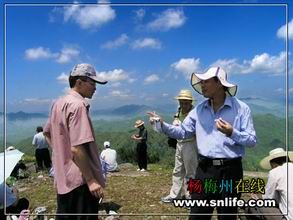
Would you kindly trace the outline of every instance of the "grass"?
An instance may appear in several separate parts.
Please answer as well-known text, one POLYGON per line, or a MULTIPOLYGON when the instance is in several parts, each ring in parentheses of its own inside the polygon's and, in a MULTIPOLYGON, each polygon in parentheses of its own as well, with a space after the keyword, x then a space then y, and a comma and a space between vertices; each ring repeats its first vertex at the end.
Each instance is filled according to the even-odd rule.
MULTIPOLYGON (((104 209, 109 209, 109 207, 119 213, 121 219, 186 219, 189 212, 187 209, 174 207, 173 204, 163 204, 160 202, 160 198, 168 194, 171 187, 172 169, 163 168, 159 165, 155 164, 151 164, 148 168, 148 172, 137 172, 135 166, 129 165, 117 173, 111 174, 107 176, 107 186, 105 192, 105 198, 103 202, 104 209), (140 216, 130 216, 138 214, 140 216), (169 216, 172 214, 177 216, 169 216)), ((29 178, 20 180, 17 182, 17 186, 20 190, 20 196, 28 198, 30 202, 30 210, 34 210, 37 206, 45 206, 47 209, 47 213, 55 214, 56 210, 56 193, 53 184, 53 178, 49 177, 46 173, 33 173, 29 178), (41 175, 44 177, 37 177, 41 175)), ((244 199, 248 199, 248 194, 244 195, 244 199)), ((103 213, 106 214, 105 210, 103 213)))

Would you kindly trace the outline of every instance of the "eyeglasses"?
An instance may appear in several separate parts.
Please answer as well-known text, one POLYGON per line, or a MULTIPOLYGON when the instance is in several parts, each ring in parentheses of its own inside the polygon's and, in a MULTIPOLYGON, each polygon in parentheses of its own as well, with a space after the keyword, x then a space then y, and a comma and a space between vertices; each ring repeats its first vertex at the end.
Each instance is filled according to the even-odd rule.
POLYGON ((88 78, 84 79, 80 79, 84 82, 88 82, 90 85, 95 86, 96 85, 95 81, 92 80, 88 78))

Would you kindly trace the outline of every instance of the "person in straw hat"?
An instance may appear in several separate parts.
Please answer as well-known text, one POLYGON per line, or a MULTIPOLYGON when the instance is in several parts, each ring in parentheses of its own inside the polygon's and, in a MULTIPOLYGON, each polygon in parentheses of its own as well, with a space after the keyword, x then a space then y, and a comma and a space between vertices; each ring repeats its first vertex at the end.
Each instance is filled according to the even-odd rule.
MULTIPOLYGON (((245 210, 246 213, 256 214, 254 215, 250 215, 241 219, 254 220, 262 219, 273 220, 279 220, 284 219, 293 220, 293 194, 291 191, 293 187, 293 163, 290 161, 293 161, 293 151, 286 152, 283 148, 275 148, 269 152, 269 155, 262 159, 259 165, 264 169, 271 169, 268 176, 268 180, 265 189, 265 194, 261 197, 264 199, 273 199, 277 202, 276 207, 247 207, 245 210)), ((258 200, 258 196, 256 194, 252 194, 252 198, 258 200)))
MULTIPOLYGON (((184 196, 190 199, 190 195, 187 189, 187 180, 190 178, 194 178, 197 166, 197 149, 195 141, 195 135, 190 138, 186 139, 178 139, 177 141, 175 157, 175 165, 172 176, 172 186, 169 195, 161 198, 162 203, 171 203, 175 199, 180 199, 184 196)), ((194 100, 192 96, 192 92, 189 90, 181 90, 179 94, 175 98, 179 103, 179 107, 177 112, 174 117, 173 125, 178 126, 180 125, 188 114, 193 108, 192 104, 194 100)))
MULTIPOLYGON (((212 67, 202 74, 197 73, 193 73, 191 77, 191 85, 199 94, 203 95, 206 99, 197 105, 187 116, 180 126, 171 125, 163 121, 161 117, 152 112, 148 113, 150 117, 160 117, 163 132, 170 137, 181 139, 190 138, 196 134, 199 162, 194 180, 204 183, 206 179, 211 179, 219 184, 224 183, 227 185, 227 180, 232 181, 232 185, 243 178, 242 159, 244 155, 246 147, 254 147, 256 144, 256 134, 253 124, 251 110, 246 104, 235 97, 237 90, 237 85, 227 82, 227 74, 222 67, 212 67)), ((231 190, 219 190, 216 192, 198 193, 191 180, 189 183, 192 199, 199 200, 205 200, 208 202, 212 200, 225 200, 225 198, 235 197, 240 198, 241 194, 236 191, 235 187, 230 186, 231 190)), ((210 206, 206 207, 200 206, 191 207, 190 219, 211 219, 213 213, 214 207, 210 206)), ((218 219, 222 220, 229 219, 237 219, 237 207, 221 206, 217 206, 218 219), (223 215, 227 213, 235 213, 235 215, 223 215)))
POLYGON ((137 120, 135 123, 134 127, 139 129, 139 133, 138 134, 134 134, 130 137, 134 140, 138 142, 136 150, 137 150, 137 155, 138 167, 137 171, 141 171, 143 172, 147 170, 147 143, 146 145, 147 139, 147 131, 145 127, 144 126, 144 121, 140 120, 137 120))

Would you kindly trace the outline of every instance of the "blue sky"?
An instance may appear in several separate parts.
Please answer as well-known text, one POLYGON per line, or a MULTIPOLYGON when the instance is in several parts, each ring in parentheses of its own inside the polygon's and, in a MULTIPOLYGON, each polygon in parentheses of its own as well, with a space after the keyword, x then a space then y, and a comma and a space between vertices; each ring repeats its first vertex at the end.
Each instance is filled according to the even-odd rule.
MULTIPOLYGON (((192 72, 202 72, 211 66, 220 65, 228 72, 228 80, 239 85, 237 96, 241 98, 252 97, 276 101, 285 101, 285 27, 286 17, 284 5, 266 6, 256 6, 240 5, 228 6, 196 5, 190 6, 178 5, 127 5, 119 6, 111 4, 97 5, 52 5, 6 5, 7 64, 7 112, 21 111, 35 112, 48 111, 52 101, 61 96, 68 90, 67 76, 74 64, 86 62, 94 65, 99 75, 110 82, 105 86, 97 86, 97 92, 90 102, 93 109, 116 107, 127 104, 164 105, 175 103, 174 96, 183 88, 192 89, 190 85, 190 76, 192 72)), ((293 19, 289 14, 289 44, 293 39, 293 19)), ((289 94, 293 94, 292 74, 289 70, 289 94)), ((197 99, 202 99, 199 95, 193 92, 197 99)), ((291 67, 291 59, 289 55, 289 67, 291 67)))

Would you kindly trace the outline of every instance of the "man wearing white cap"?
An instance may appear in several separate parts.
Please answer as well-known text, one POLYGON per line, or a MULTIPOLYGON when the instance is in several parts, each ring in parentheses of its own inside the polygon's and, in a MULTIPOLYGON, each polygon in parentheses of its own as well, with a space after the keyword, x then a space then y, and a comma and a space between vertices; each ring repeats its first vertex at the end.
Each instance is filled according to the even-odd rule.
MULTIPOLYGON (((275 148, 269 152, 268 156, 261 160, 260 165, 263 169, 271 169, 268 176, 268 180, 265 189, 265 194, 261 197, 264 199, 275 199, 277 207, 250 207, 246 208, 246 213, 254 214, 256 215, 249 215, 241 219, 256 220, 264 219, 271 220, 280 220, 284 219, 293 220, 293 195, 292 191, 293 187, 293 163, 290 161, 293 161, 293 151, 286 152, 283 148, 275 148)), ((259 199, 256 194, 252 194, 252 199, 259 199)))
MULTIPOLYGON (((171 203, 175 199, 180 199, 184 196, 190 199, 190 195, 187 189, 187 183, 190 178, 194 178, 195 176, 198 160, 197 150, 195 136, 190 137, 192 138, 184 139, 178 139, 177 141, 175 157, 175 165, 172 176, 172 186, 169 195, 161 198, 162 203, 171 203)), ((179 103, 179 107, 178 111, 174 117, 173 125, 178 126, 180 125, 188 114, 193 108, 192 102, 194 101, 191 90, 181 90, 179 94, 175 98, 179 103)))
MULTIPOLYGON (((69 80, 69 84, 71 89, 68 94, 60 98, 53 104, 48 121, 44 129, 44 134, 53 150, 53 166, 55 174, 54 179, 57 190, 57 214, 79 213, 84 214, 90 213, 95 215, 82 216, 82 219, 96 219, 98 211, 99 198, 102 198, 105 185, 105 181, 103 177, 98 150, 95 140, 95 136, 89 113, 89 104, 84 98, 92 98, 96 88, 96 83, 101 84, 105 84, 108 82, 101 79, 96 75, 96 71, 92 65, 83 63, 75 66, 70 73, 69 80)), ((72 216, 58 215, 55 219, 77 219, 77 216, 72 216)))
MULTIPOLYGON (((205 180, 209 179, 216 182, 217 185, 226 184, 226 189, 228 181, 232 182, 231 190, 219 190, 216 192, 192 192, 192 199, 199 200, 205 200, 208 202, 212 200, 223 200, 226 198, 240 198, 241 194, 236 191, 235 187, 236 182, 243 178, 242 159, 244 155, 246 147, 254 147, 256 144, 256 136, 250 109, 247 105, 235 97, 237 90, 237 86, 227 82, 227 73, 220 67, 212 67, 202 74, 192 74, 191 81, 193 88, 207 99, 197 105, 188 115, 180 126, 175 126, 165 123, 161 117, 162 131, 166 134, 174 138, 181 139, 188 138, 196 134, 199 158, 199 162, 195 179, 204 184, 205 180)), ((210 206, 195 206, 191 208, 190 219, 211 219, 214 207, 210 206)), ((222 220, 231 219, 236 219, 237 207, 233 207, 225 206, 226 207, 217 206, 218 219, 222 220), (235 215, 222 215, 227 214, 235 213, 235 215)), ((150 117, 155 117, 155 113, 149 113, 150 117)))
POLYGON ((107 169, 106 171, 109 172, 113 172, 118 171, 118 165, 116 159, 117 161, 117 154, 116 150, 110 148, 110 143, 109 141, 105 141, 104 144, 104 148, 105 148, 101 153, 101 159, 105 161, 107 169))

